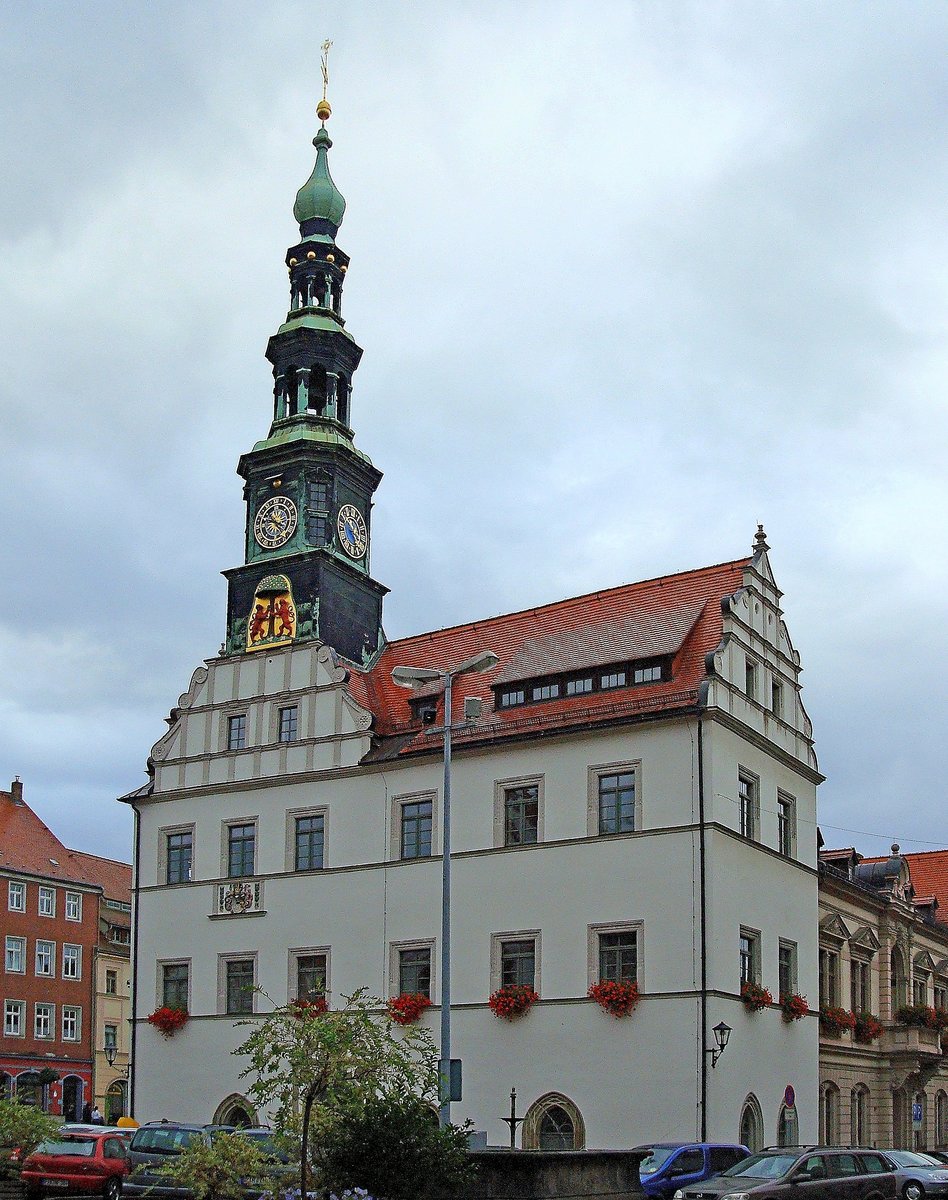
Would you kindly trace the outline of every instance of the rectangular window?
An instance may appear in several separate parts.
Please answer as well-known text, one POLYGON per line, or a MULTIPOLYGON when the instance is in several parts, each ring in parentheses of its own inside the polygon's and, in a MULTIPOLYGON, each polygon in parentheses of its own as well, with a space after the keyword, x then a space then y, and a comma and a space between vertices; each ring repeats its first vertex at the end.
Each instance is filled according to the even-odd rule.
POLYGON ((501 986, 519 985, 535 987, 536 967, 536 940, 531 939, 503 940, 500 944, 500 980, 501 986))
POLYGON ((228 717, 228 750, 234 751, 246 749, 246 713, 228 717))
POLYGON ((785 793, 778 791, 777 796, 778 838, 778 851, 787 857, 793 857, 795 852, 796 832, 796 819, 795 814, 796 806, 794 798, 785 793))
POLYGON ((81 921, 82 917, 82 897, 80 893, 67 891, 65 895, 65 919, 71 921, 81 921))
POLYGON ((25 974, 26 938, 7 935, 5 942, 5 970, 9 973, 25 974))
POLYGON ((662 669, 661 665, 652 665, 636 668, 633 673, 633 682, 636 684, 642 684, 662 681, 662 669))
POLYGON ((131 941, 130 928, 126 926, 110 925, 108 933, 109 941, 116 945, 129 946, 131 941))
POLYGON ((759 808, 758 789, 758 780, 748 773, 741 772, 738 779, 739 801, 740 831, 743 837, 756 841, 757 834, 759 808))
POLYGON ((539 801, 539 787, 537 783, 525 786, 512 787, 504 789, 504 813, 505 845, 510 846, 536 843, 538 839, 539 801))
POLYGON ((24 1001, 6 1000, 4 1006, 4 1035, 11 1037, 25 1037, 25 1014, 26 1006, 24 1001))
POLYGON ((541 701, 559 697, 560 692, 560 688, 558 683, 549 683, 532 687, 531 692, 531 699, 534 701, 541 701))
POLYGON ((323 954, 299 954, 296 959, 296 998, 311 1001, 325 996, 327 973, 327 956, 323 954))
MULTIPOLYGON (((941 1010, 948 1010, 948 989, 943 985, 934 985, 934 1008, 941 1010)), ((867 998, 864 1008, 869 1009, 870 1005, 867 998)), ((864 964, 867 968, 867 976, 868 974, 868 964, 864 964)), ((866 994, 868 998, 868 988, 866 994)))
POLYGON ((757 664, 752 660, 748 658, 745 661, 745 694, 749 699, 756 700, 757 696, 757 664))
POLYGON ((566 684, 566 695, 579 695, 593 692, 593 680, 591 676, 583 677, 583 678, 568 680, 566 684))
POLYGON ((52 1039, 54 1035, 55 1005, 47 1003, 36 1003, 34 1013, 34 1036, 38 1039, 52 1039))
POLYGON ((281 743, 292 742, 298 740, 298 706, 280 707, 279 712, 279 731, 278 736, 281 743))
POLYGON ((840 957, 838 951, 823 947, 819 948, 819 994, 821 1007, 834 1006, 839 1006, 840 1002, 839 987, 839 967, 840 957))
POLYGON ((41 886, 38 891, 38 913, 40 916, 55 917, 55 891, 53 888, 41 886))
POLYGON ((634 831, 635 827, 635 774, 632 770, 613 774, 601 774, 598 779, 598 834, 611 834, 634 831))
POLYGON ((795 994, 797 989, 797 947, 795 943, 781 940, 779 944, 778 955, 778 985, 780 997, 795 994))
POLYGON ((330 507, 331 481, 323 479, 310 480, 309 486, 308 503, 314 509, 320 512, 328 512, 330 507))
POLYGON ((254 875, 256 827, 253 823, 228 825, 228 877, 233 878, 245 877, 254 875))
POLYGON ((81 1008, 73 1006, 63 1006, 62 1013, 62 1040, 67 1041, 79 1041, 81 1034, 81 1008))
POLYGON ((525 691, 522 689, 508 689, 498 693, 498 706, 503 707, 522 705, 525 701, 525 691))
POLYGON ((108 995, 117 995, 117 972, 114 970, 106 970, 105 975, 105 993, 108 995))
POLYGON ((26 886, 23 882, 10 881, 8 885, 8 911, 25 912, 26 908, 26 886))
POLYGON ((299 871, 317 869, 322 869, 324 865, 324 816, 319 814, 295 818, 295 870, 299 871))
MULTIPOLYGON (((851 1008, 857 1012, 864 1011, 871 1012, 870 976, 870 964, 863 960, 851 959, 851 1008)), ((938 1000, 938 989, 936 989, 936 1007, 939 1007, 938 1000)))
POLYGON ((600 687, 603 689, 609 689, 627 685, 627 675, 626 671, 618 671, 604 674, 600 677, 600 687))
POLYGON ((771 684, 771 709, 775 717, 782 719, 784 710, 783 697, 783 686, 782 681, 772 675, 771 684))
POLYGON ((232 1016, 253 1013, 254 960, 249 959, 228 959, 225 964, 225 991, 226 1013, 232 1016))
POLYGON ((193 844, 193 834, 191 830, 168 833, 166 846, 167 856, 166 879, 167 884, 177 884, 191 881, 193 844))
POLYGON ((927 996, 928 992, 927 979, 924 975, 916 975, 913 981, 913 1001, 916 1006, 925 1006, 927 1003, 927 996))
POLYGON ((162 965, 161 990, 161 1004, 166 1007, 188 1011, 189 1004, 189 963, 166 963, 162 965))
POLYGON ((401 805, 400 858, 407 859, 431 856, 432 850, 432 817, 433 807, 431 799, 414 802, 408 802, 401 805))
POLYGON ((117 1049, 117 1026, 112 1024, 108 1024, 104 1025, 103 1042, 104 1049, 117 1049))
POLYGON ((35 975, 52 977, 54 973, 55 953, 55 941, 37 940, 35 948, 35 975))
POLYGON ((760 936, 757 932, 741 928, 739 944, 740 985, 749 983, 757 985, 760 981, 760 936))
POLYGON ((598 958, 599 980, 627 983, 637 982, 638 962, 638 937, 635 929, 611 932, 601 932, 598 936, 598 958))
POLYGON ((415 993, 431 998, 431 951, 429 947, 398 950, 398 994, 415 993))
POLYGON ((76 945, 64 944, 63 948, 62 969, 62 978, 77 980, 81 978, 81 960, 82 950, 81 946, 76 945))

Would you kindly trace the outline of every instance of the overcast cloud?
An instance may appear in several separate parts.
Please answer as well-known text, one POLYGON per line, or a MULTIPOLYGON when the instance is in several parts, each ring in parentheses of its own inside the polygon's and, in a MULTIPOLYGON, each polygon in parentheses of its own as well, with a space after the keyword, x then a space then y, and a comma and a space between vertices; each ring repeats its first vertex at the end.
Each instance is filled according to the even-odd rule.
POLYGON ((0 9, 0 321, 4 601, 0 622, 0 787, 20 774, 28 800, 68 845, 130 859, 131 820, 114 798, 144 782, 143 763, 196 664, 216 653, 225 631, 224 569, 242 562, 243 507, 236 459, 268 430, 272 385, 263 349, 288 307, 283 250, 296 239, 292 199, 312 167, 320 41, 332 37, 332 172, 349 205, 339 241, 353 257, 345 294, 347 325, 366 352, 352 396, 357 442, 385 473, 373 517, 373 574, 389 586, 385 627, 391 638, 745 554, 762 520, 804 677, 822 771, 821 821, 827 842, 879 853, 894 836, 906 850, 948 844, 944 805, 948 591, 945 548, 948 349, 948 7, 943 3, 330 3, 21 3, 0 9))

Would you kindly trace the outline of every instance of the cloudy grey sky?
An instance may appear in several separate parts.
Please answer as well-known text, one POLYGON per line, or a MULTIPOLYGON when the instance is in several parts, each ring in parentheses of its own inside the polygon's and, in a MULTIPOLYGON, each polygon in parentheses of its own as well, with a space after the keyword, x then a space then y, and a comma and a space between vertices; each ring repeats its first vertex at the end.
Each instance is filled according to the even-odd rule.
POLYGON ((225 588, 218 571, 242 562, 243 508, 236 459, 268 430, 272 386, 263 348, 287 309, 284 249, 296 238, 291 202, 312 166, 320 41, 332 37, 332 174, 350 203, 339 241, 353 257, 345 294, 348 326, 365 350, 352 401, 358 443, 385 473, 374 514, 373 574, 391 587, 385 629, 393 637, 742 555, 765 523, 824 771, 820 816, 827 841, 872 850, 948 845, 942 751, 948 719, 948 573, 946 569, 948 336, 948 6, 922 0, 867 3, 349 2, 21 3, 0 7, 0 361, 4 600, 0 621, 0 785, 20 774, 30 803, 70 846, 130 858, 130 819, 113 798, 144 782, 143 765, 194 665, 215 654, 224 634, 225 588))

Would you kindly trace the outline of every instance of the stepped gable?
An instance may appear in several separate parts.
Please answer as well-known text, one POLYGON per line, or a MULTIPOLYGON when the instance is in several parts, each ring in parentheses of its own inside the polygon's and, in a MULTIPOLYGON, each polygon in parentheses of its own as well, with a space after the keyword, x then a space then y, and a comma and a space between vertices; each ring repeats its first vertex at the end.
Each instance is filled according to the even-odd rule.
MULTIPOLYGON (((483 650, 492 650, 501 660, 491 672, 458 676, 454 686, 454 720, 459 721, 467 695, 483 699, 483 712, 469 730, 457 731, 454 741, 465 744, 657 717, 696 706, 699 687, 706 674, 705 657, 719 645, 723 633, 721 600, 744 586, 744 572, 752 561, 747 558, 600 591, 538 607, 390 642, 369 671, 352 670, 348 686, 355 700, 375 714, 374 732, 380 741, 369 760, 430 751, 440 746, 441 738, 422 727, 409 702, 427 692, 412 692, 394 685, 390 671, 399 664, 440 669, 457 664, 483 650), (672 655, 672 678, 665 681, 496 710, 493 686, 657 655, 672 655)), ((427 693, 437 695, 441 691, 436 684, 427 693)))

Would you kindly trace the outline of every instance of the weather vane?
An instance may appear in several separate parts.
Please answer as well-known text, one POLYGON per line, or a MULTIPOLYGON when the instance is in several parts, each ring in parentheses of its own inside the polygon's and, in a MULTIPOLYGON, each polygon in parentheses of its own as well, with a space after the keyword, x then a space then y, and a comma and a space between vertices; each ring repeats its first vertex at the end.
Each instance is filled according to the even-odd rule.
POLYGON ((324 125, 331 113, 331 107, 327 98, 327 94, 329 79, 328 59, 330 49, 333 43, 327 38, 321 46, 321 54, 320 63, 323 85, 323 92, 321 101, 317 104, 316 115, 324 125))

